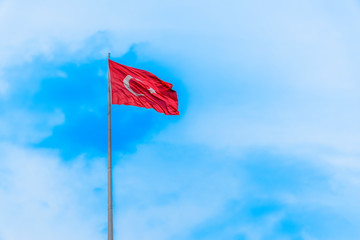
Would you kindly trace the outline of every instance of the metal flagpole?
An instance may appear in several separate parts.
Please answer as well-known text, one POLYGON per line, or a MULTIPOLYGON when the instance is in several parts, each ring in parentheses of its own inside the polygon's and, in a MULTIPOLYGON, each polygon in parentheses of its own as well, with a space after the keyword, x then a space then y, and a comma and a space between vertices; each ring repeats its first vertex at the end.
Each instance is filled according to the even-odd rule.
MULTIPOLYGON (((108 70, 108 240, 113 240, 113 215, 112 194, 112 158, 111 139, 111 91, 110 70, 109 68, 108 70)), ((108 60, 110 60, 110 53, 108 53, 108 60)))

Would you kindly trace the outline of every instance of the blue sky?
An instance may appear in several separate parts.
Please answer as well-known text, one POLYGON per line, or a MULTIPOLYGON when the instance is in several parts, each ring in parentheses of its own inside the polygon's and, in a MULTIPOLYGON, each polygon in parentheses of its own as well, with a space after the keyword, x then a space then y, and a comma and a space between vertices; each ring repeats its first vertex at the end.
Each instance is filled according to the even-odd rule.
POLYGON ((360 183, 360 96, 360 46, 360 4, 354 0, 331 1, 319 0, 188 1, 143 0, 127 1, 40 1, 0 0, 0 240, 31 239, 85 239, 92 240, 107 239, 107 53, 111 52, 113 60, 126 65, 147 70, 173 85, 178 94, 180 116, 166 116, 150 109, 116 105, 112 106, 114 173, 114 219, 115 239, 138 240, 216 240, 220 239, 253 240, 357 240, 360 233, 359 191, 360 183))

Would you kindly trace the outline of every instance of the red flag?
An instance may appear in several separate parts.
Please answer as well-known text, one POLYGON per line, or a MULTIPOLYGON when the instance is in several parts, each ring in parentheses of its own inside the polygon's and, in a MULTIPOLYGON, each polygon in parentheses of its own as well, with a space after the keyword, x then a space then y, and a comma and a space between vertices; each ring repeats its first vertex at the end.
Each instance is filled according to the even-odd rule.
POLYGON ((178 106, 177 94, 172 88, 172 84, 162 81, 153 74, 149 72, 119 64, 109 59, 109 66, 111 86, 112 96, 112 104, 129 105, 148 108, 153 108, 158 112, 168 115, 179 115, 178 106))

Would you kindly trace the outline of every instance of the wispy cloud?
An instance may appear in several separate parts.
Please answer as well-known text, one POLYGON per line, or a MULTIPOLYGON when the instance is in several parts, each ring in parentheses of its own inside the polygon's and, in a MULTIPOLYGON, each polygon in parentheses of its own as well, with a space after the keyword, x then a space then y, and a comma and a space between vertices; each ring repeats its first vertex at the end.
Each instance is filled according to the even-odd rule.
POLYGON ((47 150, 36 150, 24 148, 2 143, 0 147, 1 151, 0 172, 1 181, 0 188, 1 202, 0 235, 1 239, 19 239, 23 238, 40 239, 76 239, 80 238, 95 239, 100 239, 104 237, 106 224, 106 207, 99 210, 98 206, 106 205, 105 180, 105 167, 103 159, 93 159, 89 161, 81 157, 70 163, 65 163, 57 156, 56 152, 47 150))

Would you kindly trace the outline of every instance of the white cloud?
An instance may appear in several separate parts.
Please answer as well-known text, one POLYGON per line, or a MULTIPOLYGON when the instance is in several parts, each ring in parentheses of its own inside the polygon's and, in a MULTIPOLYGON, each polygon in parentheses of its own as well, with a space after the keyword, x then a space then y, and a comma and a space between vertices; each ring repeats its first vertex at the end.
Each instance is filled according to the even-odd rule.
POLYGON ((41 112, 37 111, 31 111, 24 109, 12 109, 10 108, 0 114, 0 139, 5 140, 12 142, 23 143, 36 143, 52 135, 52 129, 56 126, 64 123, 65 117, 63 113, 59 110, 55 110, 54 112, 46 113, 41 112))
POLYGON ((140 145, 136 154, 121 157, 121 163, 116 166, 114 173, 114 185, 117 210, 115 227, 120 239, 157 239, 161 240, 172 239, 188 239, 192 231, 207 220, 222 211, 224 206, 230 199, 237 198, 244 187, 241 181, 240 171, 234 172, 228 163, 224 163, 221 159, 217 159, 209 153, 205 153, 200 157, 191 149, 181 157, 158 144, 140 145), (193 160, 189 156, 194 156, 193 160))
POLYGON ((359 153, 360 131, 358 124, 360 116, 357 106, 359 101, 360 75, 357 65, 360 61, 360 50, 354 43, 360 41, 360 32, 353 26, 360 21, 358 4, 353 1, 331 2, 320 1, 272 2, 255 1, 251 3, 242 2, 232 6, 225 7, 231 17, 217 18, 218 24, 211 28, 203 22, 216 18, 204 10, 208 15, 202 15, 193 25, 205 26, 206 30, 196 32, 198 28, 192 28, 191 37, 174 35, 167 33, 162 36, 167 42, 156 39, 153 49, 146 53, 146 57, 154 56, 163 61, 171 59, 171 54, 178 53, 177 57, 171 63, 181 74, 190 96, 188 110, 181 124, 174 127, 173 131, 164 134, 170 139, 175 135, 177 139, 203 144, 218 148, 244 148, 254 146, 267 146, 276 148, 281 151, 286 151, 290 148, 299 152, 311 150, 314 155, 319 155, 322 147, 346 153, 359 153), (206 37, 207 31, 213 34, 206 37))
POLYGON ((1 214, 0 221, 0 236, 1 240, 34 239, 103 239, 105 234, 104 230, 106 226, 106 197, 105 189, 106 170, 105 159, 93 159, 89 161, 81 157, 73 162, 63 163, 55 152, 44 150, 34 150, 22 147, 1 143, 0 148, 1 155, 0 168, 0 210, 1 214), (102 210, 98 208, 104 206, 102 210))

